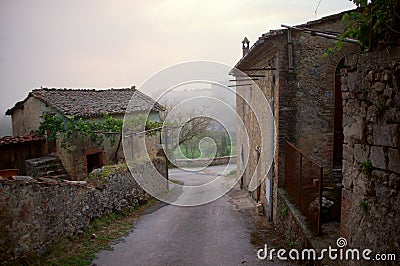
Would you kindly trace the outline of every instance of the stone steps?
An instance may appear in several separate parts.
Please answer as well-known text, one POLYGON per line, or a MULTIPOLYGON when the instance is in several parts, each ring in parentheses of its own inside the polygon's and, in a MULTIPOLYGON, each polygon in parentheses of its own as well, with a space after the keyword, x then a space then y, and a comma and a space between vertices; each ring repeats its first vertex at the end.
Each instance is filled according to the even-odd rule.
POLYGON ((26 167, 27 175, 31 176, 34 178, 44 177, 48 177, 60 179, 69 179, 69 175, 67 174, 58 157, 42 157, 38 158, 30 159, 25 161, 26 167))

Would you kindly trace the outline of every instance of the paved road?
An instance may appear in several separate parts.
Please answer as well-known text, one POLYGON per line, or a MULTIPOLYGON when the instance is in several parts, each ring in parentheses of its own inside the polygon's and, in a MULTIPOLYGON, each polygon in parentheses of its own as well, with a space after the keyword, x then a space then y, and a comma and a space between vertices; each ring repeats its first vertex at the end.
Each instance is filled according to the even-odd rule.
MULTIPOLYGON (((246 192, 242 191, 236 186, 232 191, 217 200, 207 204, 193 207, 181 207, 159 203, 158 208, 143 217, 136 225, 134 230, 121 242, 115 245, 113 251, 102 251, 97 254, 97 258, 92 262, 96 265, 208 265, 265 265, 266 262, 258 261, 256 255, 257 248, 250 243, 251 233, 255 230, 252 216, 254 211, 254 202, 248 197, 246 192)), ((187 185, 191 185, 208 182, 221 174, 221 166, 214 166, 200 172, 184 172, 177 169, 170 171, 170 179, 180 180, 187 185)), ((229 168, 224 173, 229 173, 229 168)))

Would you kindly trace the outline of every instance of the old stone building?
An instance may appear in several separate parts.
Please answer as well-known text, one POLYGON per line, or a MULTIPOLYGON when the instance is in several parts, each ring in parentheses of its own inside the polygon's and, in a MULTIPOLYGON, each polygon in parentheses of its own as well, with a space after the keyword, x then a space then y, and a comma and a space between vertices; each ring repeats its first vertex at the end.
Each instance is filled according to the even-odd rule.
POLYGON ((250 47, 247 38, 243 41, 243 57, 234 67, 247 75, 247 81, 243 80, 240 75, 236 75, 237 112, 246 126, 238 128, 238 172, 245 171, 242 180, 245 188, 253 174, 257 172, 259 153, 258 148, 264 135, 251 107, 260 106, 260 97, 253 97, 255 87, 259 87, 270 104, 274 115, 275 127, 275 145, 274 164, 265 181, 257 189, 251 193, 256 200, 263 204, 264 208, 277 225, 288 231, 295 231, 299 229, 292 226, 286 227, 286 211, 281 211, 287 199, 287 190, 293 194, 289 197, 303 207, 310 216, 306 215, 312 224, 316 222, 314 229, 319 232, 321 219, 340 222, 340 196, 342 177, 342 146, 343 142, 341 89, 340 72, 346 54, 359 51, 359 46, 352 43, 346 43, 341 51, 335 53, 332 57, 324 58, 323 54, 334 44, 334 38, 345 28, 341 21, 343 12, 293 27, 285 26, 284 29, 274 30, 264 34, 250 47), (329 203, 329 213, 317 220, 318 208, 322 203, 322 199, 329 203), (245 130, 250 135, 248 148, 242 143, 245 130), (304 173, 303 180, 285 180, 288 176, 297 178, 304 173), (246 169, 239 157, 248 158, 246 169), (312 207, 315 202, 317 208, 312 207))
MULTIPOLYGON (((41 121, 41 117, 43 113, 56 114, 66 119, 73 117, 77 119, 81 118, 87 120, 97 120, 102 119, 106 113, 117 119, 123 119, 129 103, 129 112, 135 114, 144 114, 150 110, 149 119, 159 121, 159 113, 164 108, 151 98, 132 87, 127 89, 88 90, 78 89, 51 89, 43 88, 34 90, 22 101, 17 103, 11 109, 7 110, 6 115, 12 116, 12 125, 13 135, 25 135, 38 129, 41 121)), ((81 179, 94 169, 110 163, 123 159, 123 151, 121 145, 117 143, 121 134, 115 135, 117 145, 111 145, 110 140, 106 139, 100 147, 89 140, 75 139, 71 151, 61 148, 60 140, 53 144, 48 142, 48 153, 59 156, 64 167, 72 179, 81 179)))

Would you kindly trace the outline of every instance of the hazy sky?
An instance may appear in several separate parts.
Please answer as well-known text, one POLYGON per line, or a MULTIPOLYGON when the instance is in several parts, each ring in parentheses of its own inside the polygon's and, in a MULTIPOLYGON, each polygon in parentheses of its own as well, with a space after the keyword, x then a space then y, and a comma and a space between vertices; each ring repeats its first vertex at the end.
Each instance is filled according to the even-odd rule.
POLYGON ((31 90, 38 87, 85 88, 112 88, 138 86, 151 75, 165 67, 185 61, 200 60, 212 60, 233 66, 241 56, 241 42, 244 36, 248 37, 252 44, 262 33, 279 28, 281 24, 294 25, 352 8, 352 3, 347 0, 231 0, 227 1, 211 0, 73 0, 0 0, 0 108, 0 135, 11 134, 9 121, 3 114, 18 101, 24 99, 31 90))

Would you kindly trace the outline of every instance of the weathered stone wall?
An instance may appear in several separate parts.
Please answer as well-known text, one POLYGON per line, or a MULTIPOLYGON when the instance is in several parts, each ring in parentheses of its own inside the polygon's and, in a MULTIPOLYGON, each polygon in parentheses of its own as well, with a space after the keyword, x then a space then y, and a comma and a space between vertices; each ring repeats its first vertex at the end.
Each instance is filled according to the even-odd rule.
POLYGON ((344 135, 343 181, 342 202, 341 232, 342 236, 347 238, 350 247, 359 248, 368 248, 376 252, 396 253, 398 259, 400 255, 400 228, 399 224, 400 216, 400 154, 400 48, 367 54, 356 55, 346 58, 346 69, 342 70, 343 119, 344 135))
POLYGON ((309 228, 311 227, 307 222, 306 218, 291 201, 290 197, 284 189, 278 187, 277 204, 279 207, 279 209, 276 213, 276 219, 280 221, 279 223, 275 223, 278 229, 285 234, 286 238, 285 240, 294 247, 300 249, 306 248, 310 248, 311 243, 309 241, 314 234, 309 228))
POLYGON ((38 130, 41 120, 41 116, 43 112, 51 110, 41 101, 33 97, 29 97, 25 103, 23 104, 23 108, 15 110, 12 115, 12 126, 13 136, 24 136, 28 134, 33 130, 38 130))
MULTIPOLYGON (((0 261, 20 257, 32 251, 37 251, 46 246, 59 237, 71 235, 85 228, 95 217, 99 217, 106 213, 123 209, 124 207, 136 205, 150 197, 137 183, 126 167, 117 167, 108 175, 104 177, 99 173, 101 181, 95 186, 96 182, 92 184, 84 181, 72 181, 64 182, 41 179, 37 180, 30 177, 18 177, 14 180, 0 180, 0 261)), ((158 170, 165 175, 167 170, 165 160, 161 158, 157 158, 154 163, 158 170)), ((135 169, 146 173, 148 166, 135 169)), ((167 182, 164 187, 159 189, 167 190, 167 182)))
POLYGON ((70 176, 72 180, 84 180, 88 174, 87 165, 87 156, 92 154, 99 153, 100 155, 101 165, 113 164, 123 160, 123 150, 122 145, 118 148, 118 142, 121 134, 117 134, 112 136, 115 142, 112 146, 110 139, 104 137, 103 145, 98 145, 94 143, 88 139, 81 139, 77 136, 72 145, 71 145, 66 149, 61 147, 61 140, 57 138, 57 155, 61 160, 62 164, 70 176))
POLYGON ((197 159, 179 159, 175 160, 175 164, 179 167, 199 167, 207 165, 213 166, 211 165, 224 165, 229 163, 230 164, 236 164, 237 160, 236 159, 236 155, 233 156, 231 156, 215 157, 210 163, 210 159, 205 158, 197 159))

